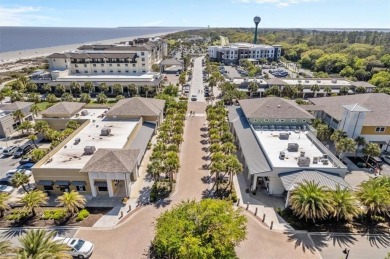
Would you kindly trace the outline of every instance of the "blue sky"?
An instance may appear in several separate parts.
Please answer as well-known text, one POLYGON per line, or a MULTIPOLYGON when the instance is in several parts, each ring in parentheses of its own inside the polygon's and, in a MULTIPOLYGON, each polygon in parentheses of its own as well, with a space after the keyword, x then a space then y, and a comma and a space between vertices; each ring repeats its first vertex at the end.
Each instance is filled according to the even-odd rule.
POLYGON ((171 26, 222 27, 253 27, 252 18, 257 14, 263 19, 258 27, 277 28, 390 28, 390 0, 384 0, 0 0, 0 26, 43 26, 66 27, 107 27, 130 26, 171 26))

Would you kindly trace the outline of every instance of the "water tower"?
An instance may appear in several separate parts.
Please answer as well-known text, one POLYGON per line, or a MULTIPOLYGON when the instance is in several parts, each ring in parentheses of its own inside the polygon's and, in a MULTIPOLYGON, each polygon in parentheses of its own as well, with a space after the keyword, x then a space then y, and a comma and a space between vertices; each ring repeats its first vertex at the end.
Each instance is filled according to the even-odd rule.
POLYGON ((255 32, 254 39, 253 43, 256 44, 257 42, 257 34, 258 24, 260 23, 261 19, 259 16, 255 16, 253 20, 255 24, 255 32))

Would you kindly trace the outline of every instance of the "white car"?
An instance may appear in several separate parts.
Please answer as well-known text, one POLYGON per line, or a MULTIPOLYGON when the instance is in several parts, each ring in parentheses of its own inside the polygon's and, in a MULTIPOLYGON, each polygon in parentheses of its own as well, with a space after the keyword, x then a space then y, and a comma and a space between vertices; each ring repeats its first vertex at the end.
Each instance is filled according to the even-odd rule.
POLYGON ((385 162, 390 165, 390 156, 388 155, 384 155, 380 157, 382 158, 381 159, 385 162))
POLYGON ((6 174, 7 179, 8 178, 12 178, 17 172, 25 174, 26 174, 29 178, 32 174, 31 170, 21 169, 13 169, 9 170, 6 174))
POLYGON ((7 193, 9 194, 13 192, 14 191, 14 187, 5 185, 0 185, 0 193, 7 193))
POLYGON ((73 256, 73 257, 82 258, 86 258, 90 257, 93 251, 94 247, 94 245, 90 242, 75 238, 70 238, 57 236, 52 240, 68 245, 70 248, 69 254, 73 256))

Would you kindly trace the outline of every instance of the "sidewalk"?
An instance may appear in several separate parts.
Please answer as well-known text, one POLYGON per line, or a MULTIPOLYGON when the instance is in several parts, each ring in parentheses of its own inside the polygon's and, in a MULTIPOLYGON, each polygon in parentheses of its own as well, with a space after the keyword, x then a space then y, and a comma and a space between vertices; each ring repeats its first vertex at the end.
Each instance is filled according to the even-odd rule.
MULTIPOLYGON (((132 183, 130 197, 125 205, 119 205, 115 207, 110 211, 99 219, 92 227, 112 227, 116 225, 122 219, 121 214, 122 212, 124 217, 133 210, 137 207, 139 200, 141 204, 149 203, 149 199, 150 191, 154 182, 147 174, 147 167, 151 153, 152 153, 152 149, 148 149, 145 153, 144 157, 139 168, 139 177, 136 182, 132 183)), ((151 141, 153 144, 156 143, 156 134, 151 141)))

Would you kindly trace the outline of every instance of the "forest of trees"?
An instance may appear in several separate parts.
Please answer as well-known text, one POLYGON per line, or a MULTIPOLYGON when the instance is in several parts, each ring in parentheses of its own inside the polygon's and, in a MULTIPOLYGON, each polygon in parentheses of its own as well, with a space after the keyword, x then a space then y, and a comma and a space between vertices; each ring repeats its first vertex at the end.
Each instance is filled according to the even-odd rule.
MULTIPOLYGON (((282 58, 292 62, 297 62, 299 66, 317 72, 323 77, 333 76, 335 75, 344 77, 354 81, 368 81, 378 87, 376 91, 390 93, 390 32, 376 31, 332 31, 293 29, 259 29, 259 43, 272 45, 277 44, 282 45, 282 58)), ((220 35, 228 37, 229 42, 252 42, 253 38, 254 28, 214 28, 212 29, 206 29, 186 31, 168 35, 168 38, 184 38, 189 35, 199 35, 205 37, 211 37, 211 42, 218 40, 220 35)))

